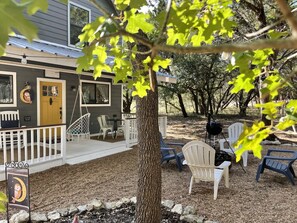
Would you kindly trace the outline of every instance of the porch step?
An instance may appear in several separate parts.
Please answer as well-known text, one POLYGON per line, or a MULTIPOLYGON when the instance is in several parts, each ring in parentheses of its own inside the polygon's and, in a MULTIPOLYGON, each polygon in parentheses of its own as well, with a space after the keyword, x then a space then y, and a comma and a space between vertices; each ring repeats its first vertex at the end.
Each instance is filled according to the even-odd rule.
POLYGON ((90 161, 96 159, 108 156, 122 152, 128 151, 129 150, 133 148, 127 148, 124 146, 119 146, 121 147, 114 148, 110 148, 108 149, 90 152, 91 153, 77 154, 76 156, 68 157, 66 159, 66 163, 70 165, 73 165, 90 161))

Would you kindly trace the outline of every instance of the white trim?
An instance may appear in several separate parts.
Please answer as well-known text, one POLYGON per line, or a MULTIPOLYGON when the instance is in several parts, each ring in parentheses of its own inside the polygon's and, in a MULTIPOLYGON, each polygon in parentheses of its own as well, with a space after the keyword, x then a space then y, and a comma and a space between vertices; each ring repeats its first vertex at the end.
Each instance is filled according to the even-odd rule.
POLYGON ((123 113, 123 89, 124 85, 122 83, 121 88, 121 113, 123 113))
POLYGON ((91 11, 90 9, 78 4, 71 1, 69 1, 68 4, 68 23, 67 21, 68 25, 68 46, 72 47, 76 47, 76 46, 71 44, 70 41, 70 6, 71 4, 79 8, 81 8, 89 12, 89 19, 88 23, 92 22, 91 21, 91 11))
POLYGON ((10 72, 4 71, 0 71, 0 74, 6 75, 8 76, 9 75, 13 77, 13 103, 11 104, 0 104, 0 107, 16 107, 17 105, 17 89, 16 72, 10 72))
POLYGON ((66 123, 66 80, 61 80, 46 78, 37 78, 37 113, 37 124, 39 127, 40 123, 40 82, 44 81, 45 82, 57 82, 62 84, 62 122, 63 124, 66 123))
POLYGON ((94 81, 84 80, 80 80, 81 91, 80 94, 80 107, 106 107, 111 106, 111 83, 107 82, 94 81), (82 101, 82 83, 90 83, 99 84, 108 85, 109 87, 109 103, 107 104, 84 104, 82 101))

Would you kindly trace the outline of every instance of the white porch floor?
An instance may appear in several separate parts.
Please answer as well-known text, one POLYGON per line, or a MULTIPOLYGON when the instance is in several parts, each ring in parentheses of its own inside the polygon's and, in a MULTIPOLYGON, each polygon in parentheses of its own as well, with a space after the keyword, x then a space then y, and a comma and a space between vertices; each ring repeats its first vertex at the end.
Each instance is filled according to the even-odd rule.
POLYGON ((66 145, 67 149, 66 150, 66 164, 68 164, 72 165, 81 163, 96 159, 107 156, 126 151, 127 151, 133 148, 126 148, 126 144, 125 141, 113 142, 113 143, 95 140, 89 139, 91 140, 80 140, 78 143, 77 141, 67 142, 66 145))

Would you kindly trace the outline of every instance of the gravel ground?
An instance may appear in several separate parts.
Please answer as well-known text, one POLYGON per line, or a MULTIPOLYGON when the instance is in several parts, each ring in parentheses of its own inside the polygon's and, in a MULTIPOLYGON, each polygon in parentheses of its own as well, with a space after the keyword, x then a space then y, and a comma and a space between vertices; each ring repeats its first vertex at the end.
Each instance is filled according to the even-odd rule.
MULTIPOLYGON (((255 180, 256 171, 260 160, 249 154, 248 165, 245 174, 239 164, 234 162, 230 171, 230 188, 225 188, 222 182, 219 187, 217 200, 213 201, 213 182, 203 182, 193 185, 192 195, 188 195, 188 190, 191 174, 187 166, 183 166, 183 171, 179 172, 174 162, 162 163, 162 200, 168 199, 184 205, 191 205, 198 209, 198 215, 203 216, 207 219, 224 223, 257 222, 296 222, 297 191, 296 186, 291 185, 285 176, 269 171, 264 172, 257 184, 255 180)), ((117 201, 124 197, 131 197, 136 196, 137 172, 137 147, 129 151, 77 165, 70 166, 66 165, 31 175, 31 205, 32 211, 50 211, 60 208, 66 208, 72 205, 79 206, 87 203, 95 198, 105 201, 117 201)), ((168 141, 185 142, 195 139, 204 139, 206 120, 197 118, 168 118, 168 141)), ((221 120, 224 124, 224 131, 233 120, 244 121, 235 117, 221 120)), ((0 191, 5 190, 5 183, 0 181, 0 191)), ((296 149, 296 147, 280 146, 284 148, 296 149)))

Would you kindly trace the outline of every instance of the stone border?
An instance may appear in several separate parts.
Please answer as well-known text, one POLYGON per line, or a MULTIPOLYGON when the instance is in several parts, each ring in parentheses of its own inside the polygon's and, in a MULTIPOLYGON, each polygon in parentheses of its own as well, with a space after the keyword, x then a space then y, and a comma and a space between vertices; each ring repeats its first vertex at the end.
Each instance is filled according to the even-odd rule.
MULTIPOLYGON (((80 215, 81 214, 88 211, 103 209, 103 208, 108 209, 114 209, 119 208, 122 204, 126 204, 130 202, 136 204, 136 197, 129 198, 123 198, 116 202, 103 202, 97 199, 92 200, 90 203, 76 207, 73 205, 68 208, 63 209, 59 209, 46 213, 31 212, 31 222, 48 222, 60 219, 62 217, 72 216, 76 214, 80 215)), ((177 204, 171 200, 163 200, 162 205, 169 211, 174 212, 181 215, 179 219, 191 223, 218 223, 217 221, 213 221, 205 220, 205 216, 198 216, 196 212, 197 212, 195 208, 191 206, 187 206, 183 207, 182 204, 177 204)), ((23 210, 11 216, 10 221, 12 223, 25 222, 29 222, 29 213, 23 210)), ((0 223, 7 223, 7 220, 2 220, 0 223)))

